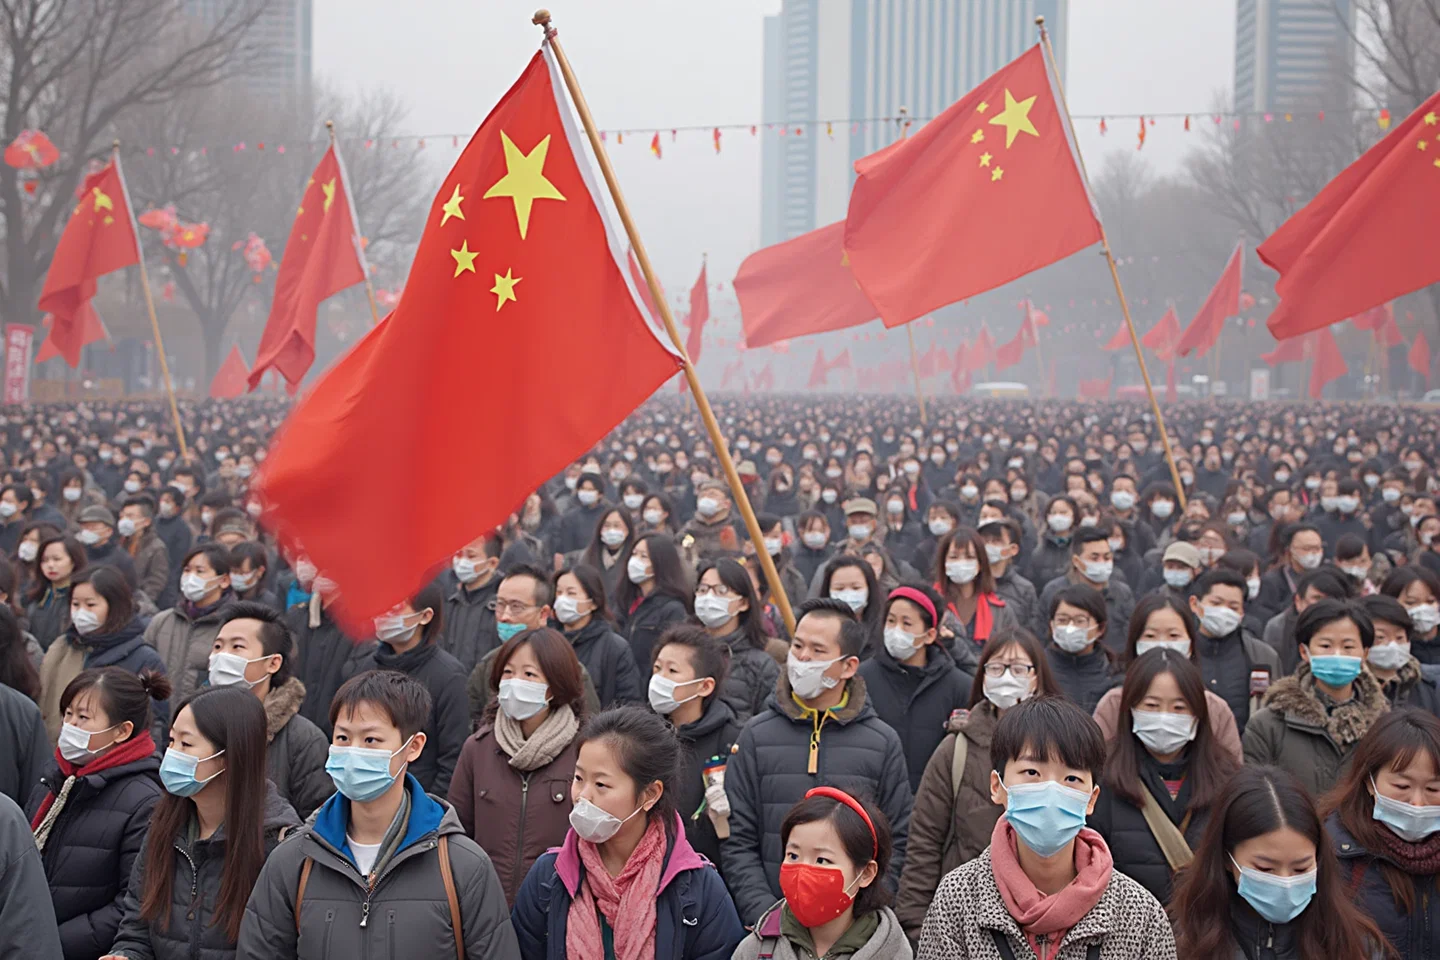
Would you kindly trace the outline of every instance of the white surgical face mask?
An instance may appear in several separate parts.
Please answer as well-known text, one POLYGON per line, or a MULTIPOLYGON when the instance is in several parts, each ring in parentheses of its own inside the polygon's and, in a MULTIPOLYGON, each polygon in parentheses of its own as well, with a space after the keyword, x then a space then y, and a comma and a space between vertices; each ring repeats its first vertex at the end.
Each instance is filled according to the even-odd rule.
POLYGON ((1407 612, 1413 621, 1416 631, 1422 634, 1427 633, 1440 624, 1440 605, 1430 603, 1407 608, 1407 612))
POLYGON ((1212 637, 1222 637, 1229 636, 1240 624, 1243 619, 1242 615, 1226 607, 1218 606, 1202 606, 1201 627, 1212 637))
POLYGON ((209 684, 213 687, 239 684, 243 683, 252 688, 263 681, 264 677, 253 682, 247 680, 245 674, 249 664, 270 659, 267 655, 249 661, 237 654, 226 652, 214 652, 209 659, 209 684))
POLYGON ((614 816, 582 797, 573 806, 569 816, 570 824, 580 838, 594 844, 604 843, 613 838, 619 831, 625 822, 645 810, 642 806, 623 820, 614 816))
POLYGON ((986 550, 987 558, 992 567, 996 564, 1000 563, 1005 559, 1003 555, 1004 547, 1002 546, 986 543, 986 550))
POLYGON ((1016 677, 1007 670, 1002 676, 997 678, 986 675, 983 681, 983 692, 987 699, 1000 709, 1006 709, 1032 696, 1031 679, 1016 677))
POLYGON ((592 489, 584 489, 577 492, 577 498, 580 504, 587 507, 592 506, 599 500, 599 493, 592 489))
POLYGON ((1099 561, 1095 562, 1085 561, 1083 572, 1084 577, 1093 583, 1107 583, 1113 572, 1113 561, 1099 561))
POLYGON ((81 488, 75 487, 68 487, 63 490, 63 498, 69 502, 76 502, 80 499, 82 492, 81 488))
POLYGON ((1139 740, 1153 753, 1163 755, 1176 753, 1195 738, 1198 730, 1198 721, 1194 715, 1154 711, 1132 710, 1132 729, 1139 740))
POLYGON ((568 626, 585 615, 585 612, 580 609, 580 601, 572 597, 555 597, 555 619, 568 626))
POLYGON ((1376 644, 1371 647, 1366 655, 1370 664, 1377 668, 1385 670, 1397 670, 1409 662, 1411 644, 1407 643, 1376 644))
POLYGON ((661 523, 663 519, 663 515, 661 511, 657 509, 645 510, 643 516, 644 522, 652 527, 658 527, 661 523))
POLYGON ((763 542, 767 553, 773 556, 777 556, 783 548, 783 539, 778 537, 764 538, 763 542))
POLYGON ((20 560, 27 563, 33 562, 38 555, 38 542, 26 540, 20 543, 17 549, 17 555, 20 560))
POLYGON ((497 700, 507 716, 516 721, 523 721, 533 717, 545 709, 548 699, 548 685, 528 680, 507 678, 500 681, 497 700))
POLYGON ((953 526, 951 522, 947 519, 937 519, 929 521, 928 528, 932 536, 941 537, 950 532, 953 526))
POLYGON ((887 651, 895 660, 903 661, 914 655, 921 647, 917 637, 898 627, 887 627, 883 633, 883 640, 887 651))
POLYGON ((626 532, 622 529, 612 528, 603 529, 600 534, 600 539, 604 545, 613 549, 623 544, 626 538, 626 532))
POLYGON ((1052 638, 1058 647, 1068 653, 1078 653, 1092 642, 1088 635, 1088 629, 1072 625, 1053 627, 1052 638))
POLYGON ((71 622, 78 634, 86 636, 100 629, 101 623, 97 615, 85 608, 71 608, 71 622))
POLYGON ((1136 657, 1140 656, 1152 649, 1171 649, 1181 656, 1188 659, 1190 655, 1191 645, 1190 640, 1136 640, 1136 657))
POLYGON ((866 524, 850 524, 847 529, 848 534, 852 539, 862 541, 866 539, 871 535, 872 529, 870 525, 866 524))
POLYGON ((84 545, 91 546, 99 542, 100 538, 97 533, 89 529, 82 529, 76 535, 76 539, 84 545))
POLYGON ((675 699, 675 693, 678 686, 693 684, 704 678, 680 683, 655 673, 651 678, 648 690, 648 701, 657 714, 669 716, 681 705, 697 698, 701 695, 697 693, 679 700, 675 699))
POLYGON ((704 517, 711 517, 718 513, 720 508, 720 502, 716 499, 708 496, 699 498, 697 502, 697 513, 704 517))
POLYGON ((868 590, 863 588, 852 590, 831 590, 830 597, 845 602, 858 614, 865 608, 868 600, 868 590))
POLYGON ((1247 579, 1247 585, 1248 599, 1253 600, 1258 597, 1261 587, 1261 577, 1252 577, 1247 579))
POLYGON ((946 561, 945 568, 947 577, 956 584, 964 584, 971 583, 978 576, 979 564, 977 560, 961 559, 953 561, 946 561))
POLYGON ((696 615, 706 627, 715 628, 727 623, 732 618, 731 607, 731 600, 711 594, 695 597, 694 607, 696 615))
POLYGON ((808 549, 817 550, 823 548, 826 544, 828 539, 825 533, 817 531, 806 532, 802 536, 802 541, 808 549))
POLYGON ((825 675, 825 671, 838 662, 840 658, 824 661, 800 661, 792 654, 787 655, 787 677, 794 693, 803 700, 812 699, 820 695, 823 691, 835 688, 839 684, 839 680, 825 675))
POLYGON ((1053 514, 1047 517, 1047 523, 1050 529, 1057 533, 1064 533, 1071 529, 1073 522, 1073 518, 1065 514, 1053 514))
POLYGON ((119 723, 93 733, 70 723, 64 722, 58 741, 58 748, 61 756, 72 764, 83 765, 95 757, 99 751, 90 750, 90 744, 93 735, 113 730, 119 723))
POLYGON ((651 579, 650 565, 646 560, 632 555, 627 562, 627 575, 632 583, 639 584, 651 579))
POLYGON ((181 577, 180 588, 182 593, 186 599, 193 603, 198 602, 212 589, 211 585, 213 581, 194 573, 188 573, 181 577))

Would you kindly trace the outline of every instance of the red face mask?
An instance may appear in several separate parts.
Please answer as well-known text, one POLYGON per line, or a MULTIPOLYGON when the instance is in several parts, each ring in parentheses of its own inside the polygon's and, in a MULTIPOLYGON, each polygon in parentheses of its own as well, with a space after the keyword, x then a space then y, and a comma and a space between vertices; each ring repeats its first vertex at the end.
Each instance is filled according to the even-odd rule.
POLYGON ((839 917, 853 902, 853 896, 846 892, 843 872, 837 868, 794 862, 783 863, 780 872, 780 885, 788 907, 799 922, 807 928, 815 928, 839 917))

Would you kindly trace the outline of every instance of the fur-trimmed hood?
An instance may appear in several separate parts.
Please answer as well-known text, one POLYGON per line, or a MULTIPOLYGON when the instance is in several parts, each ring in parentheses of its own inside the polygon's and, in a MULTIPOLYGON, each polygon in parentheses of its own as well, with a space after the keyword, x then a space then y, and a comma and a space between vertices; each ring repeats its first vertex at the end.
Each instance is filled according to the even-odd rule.
POLYGON ((298 712, 304 700, 306 692, 305 687, 297 677, 293 676, 280 686, 272 688, 266 695, 263 702, 266 716, 267 730, 267 743, 273 742, 275 737, 298 712))
POLYGON ((1288 722, 1296 722, 1325 731, 1337 745, 1343 749, 1359 741, 1382 714, 1388 711, 1389 704, 1378 681, 1368 672, 1362 671, 1353 683, 1354 696, 1350 701, 1337 705, 1328 713, 1318 697, 1315 681, 1307 664, 1301 663, 1293 676, 1283 678, 1271 686, 1264 699, 1263 705, 1284 714, 1288 722))

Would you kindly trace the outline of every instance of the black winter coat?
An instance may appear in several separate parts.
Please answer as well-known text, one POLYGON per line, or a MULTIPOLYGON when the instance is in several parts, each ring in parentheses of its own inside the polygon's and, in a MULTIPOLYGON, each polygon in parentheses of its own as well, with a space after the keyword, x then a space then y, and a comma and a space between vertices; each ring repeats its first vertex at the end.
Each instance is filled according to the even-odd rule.
POLYGON ((741 726, 765 708, 765 704, 774 696, 781 670, 776 661, 767 651, 750 646, 746 634, 742 629, 721 638, 731 651, 731 662, 720 697, 728 704, 741 726))
POLYGON ((926 665, 920 668, 910 667, 895 660, 882 644, 877 644, 870 659, 861 664, 858 672, 865 680, 871 704, 877 715, 898 734, 902 743, 912 793, 917 789, 926 765, 946 733, 946 725, 953 711, 967 707, 974 675, 961 671, 941 644, 929 644, 926 665))
POLYGON ((1088 713, 1093 714, 1098 702, 1109 689, 1123 682, 1123 676, 1116 671, 1102 645, 1098 642, 1090 654, 1070 654, 1061 649, 1052 642, 1046 644, 1045 648, 1052 674, 1064 694, 1088 713))
MULTIPOLYGON (((84 651, 84 669, 93 669, 114 666, 136 675, 145 670, 166 673, 164 660, 153 646, 144 641, 146 622, 137 617, 114 634, 102 635, 93 634, 83 639, 71 628, 65 639, 84 651)), ((157 746, 167 742, 171 710, 171 704, 169 699, 152 703, 152 730, 157 746)))
POLYGON ((299 713, 321 730, 328 741, 333 733, 329 718, 329 706, 340 686, 353 675, 370 668, 377 644, 372 638, 358 643, 346 635, 337 623, 322 610, 318 627, 309 627, 309 604, 297 604, 287 612, 287 622, 294 638, 296 654, 293 674, 300 679, 307 692, 299 713))
POLYGON ((501 578, 493 575, 490 583, 469 591, 462 585, 452 585, 446 592, 444 606, 444 632, 437 642, 458 660, 467 677, 483 656, 500 645, 494 612, 491 606, 496 597, 501 578))
MULTIPOLYGON (((1115 868, 1140 883, 1162 904, 1168 903, 1172 890, 1173 874, 1158 842, 1151 831, 1139 807, 1115 793, 1108 785, 1103 785, 1094 811, 1087 824, 1101 834, 1112 854, 1115 868)), ((1172 764, 1160 765, 1146 754, 1141 757, 1141 785, 1154 796, 1161 809, 1177 827, 1185 822, 1192 782, 1186 778, 1176 798, 1172 800, 1163 780, 1184 778, 1186 767, 1184 759, 1172 764)), ((1207 817, 1206 811, 1194 811, 1183 832, 1192 850, 1197 848, 1207 817)))
POLYGON ((39 960, 63 960, 63 953, 54 921, 54 914, 41 860, 22 810, 7 797, 0 797, 0 956, 39 960))
POLYGON ((1440 718, 1440 665, 1425 664, 1412 657, 1410 664, 1401 668, 1395 680, 1380 685, 1392 709, 1407 707, 1420 709, 1440 718))
POLYGON ((652 665, 656 650, 656 642, 665 629, 684 620, 687 616, 686 604, 681 599, 656 592, 642 599, 639 605, 621 621, 621 631, 629 643, 634 663, 652 665))
POLYGON ((712 696, 699 720, 676 728, 676 732, 683 746, 680 769, 675 789, 676 806, 683 820, 686 834, 693 848, 715 864, 720 861, 720 842, 705 803, 704 767, 714 756, 728 761, 732 747, 739 737, 742 726, 722 698, 712 696))
POLYGON ((139 589, 138 577, 133 559, 125 549, 120 545, 118 537, 113 537, 111 541, 103 545, 86 546, 86 551, 90 567, 105 565, 111 566, 116 569, 125 577, 133 592, 139 589))
POLYGON ((381 642, 374 651, 371 662, 362 666, 359 673, 371 669, 397 670, 422 682, 430 693, 432 701, 430 717, 423 729, 427 742, 421 756, 407 768, 426 792, 442 797, 448 794, 451 779, 465 741, 471 732, 465 674, 456 659, 436 644, 422 644, 403 653, 396 653, 389 643, 381 642))
MULTIPOLYGON (((1056 539, 1054 535, 1047 531, 1040 538, 1035 548, 1030 554, 1024 575, 1033 583, 1042 586, 1063 575, 1071 568, 1071 537, 1067 536, 1062 539, 1056 539)), ((1049 611, 1041 611, 1043 615, 1049 611)))
POLYGON ((194 532, 181 516, 166 518, 156 516, 152 527, 165 545, 169 559, 170 576, 168 585, 156 602, 157 607, 162 610, 171 608, 178 599, 178 585, 184 557, 194 543, 194 532))
POLYGON ((11 798, 19 805, 25 802, 53 753, 40 709, 34 702, 13 688, 0 684, 0 762, 0 793, 11 798))
MULTIPOLYGON (((163 793, 158 776, 160 757, 152 755, 139 760, 77 778, 49 834, 42 856, 66 960, 90 960, 109 953, 123 917, 123 903, 135 862, 142 849, 153 809, 163 793)), ((30 795, 25 815, 32 820, 48 793, 60 793, 66 778, 54 763, 30 795)))
POLYGON ((565 553, 583 549, 589 545, 604 514, 612 507, 603 498, 592 507, 584 507, 577 502, 574 508, 562 518, 559 529, 559 539, 558 552, 565 553))
POLYGON ((44 650, 48 650, 49 646, 70 627, 70 591, 68 587, 57 590, 48 587, 39 599, 29 604, 26 609, 26 614, 29 624, 29 629, 44 650))
POLYGON ((827 785, 873 797, 891 824, 894 843, 888 883, 895 890, 903 866, 913 799, 905 767, 903 746, 897 733, 875 715, 863 677, 851 678, 843 704, 821 715, 800 705, 795 698, 784 674, 766 709, 745 725, 726 769, 726 792, 731 808, 730 837, 721 842, 722 868, 742 922, 752 924, 781 897, 779 870, 784 855, 779 832, 786 812, 814 786, 827 785))
POLYGON ((588 672, 603 709, 628 703, 643 704, 647 699, 647 686, 651 663, 647 663, 643 672, 635 662, 629 645, 623 637, 615 633, 607 621, 594 619, 585 627, 574 633, 566 632, 578 658, 588 672))
POLYGON ((1342 824, 1338 814, 1332 814, 1325 823, 1326 831, 1339 862, 1341 878, 1351 899, 1379 926, 1389 943, 1403 960, 1433 960, 1440 957, 1440 886, 1435 875, 1411 875, 1415 888, 1414 904, 1410 913, 1404 913, 1396 902, 1381 868, 1382 864, 1400 868, 1383 854, 1365 849, 1342 824))
MULTIPOLYGON (((124 901, 124 917, 111 952, 135 960, 234 960, 237 946, 214 921, 225 862, 224 824, 208 839, 189 840, 181 830, 166 862, 155 867, 175 871, 168 923, 153 925, 140 917, 140 903, 146 866, 145 850, 137 856, 124 901)), ((281 830, 291 831, 301 825, 298 817, 267 780, 264 804, 264 846, 267 856, 278 844, 281 830)))

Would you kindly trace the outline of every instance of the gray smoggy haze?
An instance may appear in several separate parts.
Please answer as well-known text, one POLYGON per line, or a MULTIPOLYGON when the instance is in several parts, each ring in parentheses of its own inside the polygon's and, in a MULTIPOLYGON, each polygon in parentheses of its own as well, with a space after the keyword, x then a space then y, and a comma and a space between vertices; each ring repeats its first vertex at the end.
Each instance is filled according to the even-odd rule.
MULTIPOLYGON (((726 131, 717 157, 708 132, 683 133, 672 144, 668 127, 753 122, 762 118, 762 17, 779 11, 780 0, 556 0, 547 4, 599 126, 645 130, 609 148, 643 237, 671 297, 687 290, 707 252, 712 282, 730 280, 742 259, 759 245, 759 139, 744 131, 726 131), (652 158, 647 145, 656 127, 662 129, 663 160, 652 158)), ((540 35, 529 19, 543 0, 314 0, 314 72, 317 80, 350 91, 379 87, 395 91, 411 105, 410 134, 471 134, 539 46, 540 35)), ((1073 113, 1079 114, 1205 111, 1230 89, 1233 65, 1235 0, 1070 0, 1071 25, 1065 83, 1073 113)), ((1161 120, 1150 131, 1142 156, 1160 173, 1175 170, 1206 117, 1195 117, 1195 132, 1184 133, 1181 119, 1161 120)), ((1112 121, 1108 136, 1099 136, 1096 120, 1077 121, 1082 150, 1093 172, 1108 150, 1135 150, 1136 121, 1112 121)), ((431 165, 416 172, 437 185, 458 153, 447 140, 428 144, 431 165)), ((711 301, 718 320, 734 315, 729 303, 711 301)))

